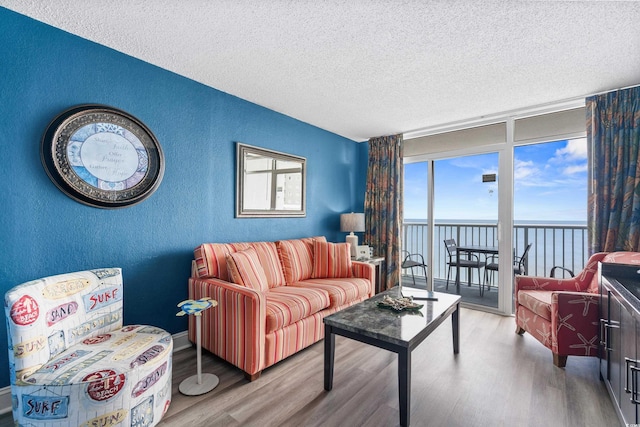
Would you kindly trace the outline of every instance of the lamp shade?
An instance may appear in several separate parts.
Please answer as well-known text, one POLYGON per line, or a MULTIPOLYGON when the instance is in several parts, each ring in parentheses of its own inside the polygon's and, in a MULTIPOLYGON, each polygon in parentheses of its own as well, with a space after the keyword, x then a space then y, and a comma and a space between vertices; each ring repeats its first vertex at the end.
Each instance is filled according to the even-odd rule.
POLYGON ((364 213, 348 213, 346 214, 341 214, 340 219, 340 230, 343 232, 365 232, 365 218, 364 213))

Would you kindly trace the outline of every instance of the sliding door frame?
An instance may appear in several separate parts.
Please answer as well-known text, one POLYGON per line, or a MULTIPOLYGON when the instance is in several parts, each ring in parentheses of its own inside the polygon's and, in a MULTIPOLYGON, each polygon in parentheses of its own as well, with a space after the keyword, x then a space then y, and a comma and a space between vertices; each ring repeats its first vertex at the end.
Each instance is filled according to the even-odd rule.
POLYGON ((505 124, 505 142, 473 144, 448 151, 441 145, 431 153, 411 155, 404 159, 405 163, 427 162, 427 180, 428 220, 427 239, 429 253, 427 263, 428 289, 433 289, 434 248, 438 247, 433 240, 435 228, 433 219, 434 213, 434 161, 443 159, 498 152, 498 215, 499 283, 504 284, 499 289, 498 309, 477 305, 472 307, 505 315, 512 315, 513 276, 512 267, 513 263, 514 167, 514 148, 519 146, 556 140, 580 138, 586 136, 586 131, 580 131, 574 126, 570 131, 563 131, 563 122, 554 121, 554 116, 549 120, 550 134, 533 136, 516 141, 515 128, 518 120, 559 113, 568 112, 584 107, 584 99, 576 99, 554 104, 544 105, 497 115, 476 120, 408 133, 404 134, 405 144, 415 138, 468 130, 479 127, 505 124))
MULTIPOLYGON (((438 243, 434 241, 435 226, 434 222, 435 180, 434 161, 458 157, 492 153, 498 153, 498 238, 499 260, 499 283, 508 283, 512 281, 511 277, 513 258, 512 244, 513 238, 512 216, 513 212, 513 193, 511 184, 513 175, 513 149, 509 150, 507 143, 501 143, 461 150, 445 152, 424 156, 416 156, 404 160, 408 163, 419 162, 427 162, 427 180, 428 218, 427 237, 428 247, 427 272, 428 276, 427 285, 429 290, 434 290, 433 271, 435 249, 439 247, 438 243), (503 226, 507 223, 511 226, 503 226)), ((472 307, 492 312, 511 315, 511 298, 512 292, 510 286, 500 286, 499 291, 498 308, 476 305, 472 307)))

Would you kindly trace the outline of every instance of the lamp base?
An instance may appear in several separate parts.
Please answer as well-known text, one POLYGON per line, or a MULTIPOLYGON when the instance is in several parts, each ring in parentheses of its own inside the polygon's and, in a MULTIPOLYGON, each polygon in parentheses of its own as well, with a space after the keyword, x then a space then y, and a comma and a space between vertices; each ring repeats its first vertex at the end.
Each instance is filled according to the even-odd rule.
POLYGON ((352 259, 353 258, 355 258, 357 254, 358 238, 358 236, 352 233, 346 236, 346 242, 350 244, 350 249, 352 259))
POLYGON ((202 373, 201 376, 201 384, 198 383, 198 375, 194 375, 182 381, 179 386, 179 390, 182 394, 187 395, 194 396, 204 394, 214 389, 219 383, 219 379, 216 375, 208 373, 202 373))

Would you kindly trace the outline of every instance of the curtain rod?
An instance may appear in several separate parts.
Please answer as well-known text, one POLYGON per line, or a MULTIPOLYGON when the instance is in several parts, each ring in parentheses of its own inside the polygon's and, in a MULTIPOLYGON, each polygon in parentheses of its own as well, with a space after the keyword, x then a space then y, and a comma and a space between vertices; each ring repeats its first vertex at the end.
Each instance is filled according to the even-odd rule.
POLYGON ((616 91, 624 90, 639 86, 640 84, 632 84, 634 85, 611 89, 576 97, 551 102, 518 109, 510 110, 442 124, 411 130, 403 133, 404 139, 412 139, 433 134, 442 133, 447 131, 456 130, 472 127, 487 125, 504 121, 507 117, 534 115, 533 113, 544 114, 568 109, 577 108, 584 105, 584 102, 587 97, 594 96, 616 91))
POLYGON ((632 85, 615 89, 607 90, 587 95, 584 97, 586 98, 590 96, 595 96, 605 94, 611 92, 629 89, 640 86, 640 84, 634 84, 632 85))

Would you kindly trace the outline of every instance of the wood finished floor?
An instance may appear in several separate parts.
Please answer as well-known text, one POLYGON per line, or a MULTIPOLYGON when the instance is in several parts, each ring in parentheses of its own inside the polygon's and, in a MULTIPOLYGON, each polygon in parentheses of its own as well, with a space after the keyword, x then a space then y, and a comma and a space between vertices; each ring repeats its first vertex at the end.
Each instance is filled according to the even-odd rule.
MULTIPOLYGON (((451 321, 446 321, 413 352, 412 367, 411 426, 562 426, 605 427, 618 425, 618 420, 603 383, 599 379, 596 358, 569 357, 566 369, 553 367, 551 352, 530 336, 515 335, 513 318, 462 308, 461 321, 460 353, 455 357, 452 351, 451 321)), ((173 401, 160 426, 194 427, 199 426, 399 426, 397 375, 397 362, 395 354, 338 336, 336 340, 336 359, 333 391, 323 391, 323 345, 322 341, 265 370, 257 381, 249 383, 239 370, 205 351, 203 355, 203 372, 210 372, 220 376, 220 385, 203 396, 189 397, 179 394, 178 387, 181 380, 196 373, 196 350, 192 348, 175 353, 173 368, 173 401)), ((0 425, 12 425, 9 414, 0 417, 0 425)))

